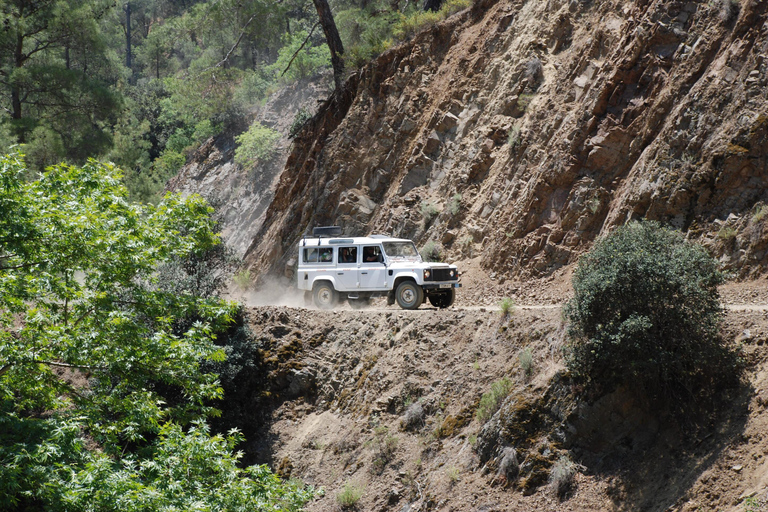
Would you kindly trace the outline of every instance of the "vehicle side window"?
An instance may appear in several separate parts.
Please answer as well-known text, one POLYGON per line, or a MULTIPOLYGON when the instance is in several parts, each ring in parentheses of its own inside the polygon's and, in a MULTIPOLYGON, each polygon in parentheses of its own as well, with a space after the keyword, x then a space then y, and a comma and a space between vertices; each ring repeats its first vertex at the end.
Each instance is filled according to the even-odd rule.
POLYGON ((320 250, 319 259, 320 262, 324 262, 331 263, 333 258, 333 249, 329 247, 325 248, 321 248, 320 250))
POLYGON ((381 251, 379 246, 363 246, 363 263, 379 263, 383 262, 381 251))
POLYGON ((318 260, 318 250, 315 248, 304 248, 304 257, 303 259, 305 263, 316 263, 318 260))
POLYGON ((341 247, 339 251, 338 262, 341 263, 353 263, 357 262, 357 247, 341 247))
POLYGON ((329 247, 323 247, 319 248, 304 248, 304 263, 331 263, 333 258, 333 248, 329 247))

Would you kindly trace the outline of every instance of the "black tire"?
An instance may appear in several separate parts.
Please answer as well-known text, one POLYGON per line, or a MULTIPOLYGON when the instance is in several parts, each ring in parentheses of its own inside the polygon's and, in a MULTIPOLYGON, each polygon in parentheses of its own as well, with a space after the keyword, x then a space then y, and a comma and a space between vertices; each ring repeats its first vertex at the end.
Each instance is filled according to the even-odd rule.
POLYGON ((398 286, 395 293, 395 297, 398 304, 402 309, 417 309, 424 301, 424 292, 422 288, 413 281, 402 281, 398 286))
POLYGON ((394 304, 395 302, 395 295, 394 291, 390 291, 387 296, 387 305, 390 306, 394 304))
POLYGON ((330 282, 326 281, 322 281, 314 285, 313 292, 313 297, 315 305, 320 309, 332 309, 338 301, 338 293, 330 282))
POLYGON ((450 290, 443 291, 436 293, 434 293, 428 296, 429 301, 434 307, 441 308, 445 308, 449 307, 454 304, 455 296, 455 291, 452 287, 450 290))

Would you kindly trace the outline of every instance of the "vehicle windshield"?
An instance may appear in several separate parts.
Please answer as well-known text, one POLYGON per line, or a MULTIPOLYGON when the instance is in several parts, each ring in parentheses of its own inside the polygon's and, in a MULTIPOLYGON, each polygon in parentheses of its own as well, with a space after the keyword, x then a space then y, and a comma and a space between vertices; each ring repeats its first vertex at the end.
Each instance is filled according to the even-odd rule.
POLYGON ((421 258, 413 242, 407 241, 403 242, 383 242, 383 248, 385 253, 390 259, 404 261, 415 261, 420 262, 421 258))

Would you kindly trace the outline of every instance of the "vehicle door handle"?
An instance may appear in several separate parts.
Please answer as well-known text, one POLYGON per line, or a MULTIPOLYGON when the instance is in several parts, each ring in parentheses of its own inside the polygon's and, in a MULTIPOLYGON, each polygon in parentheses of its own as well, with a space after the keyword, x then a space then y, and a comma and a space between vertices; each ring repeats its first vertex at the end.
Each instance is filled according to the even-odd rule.
POLYGON ((367 272, 361 272, 361 274, 366 275, 367 275, 367 272))
POLYGON ((337 272, 337 275, 342 275, 345 273, 343 272, 337 272))

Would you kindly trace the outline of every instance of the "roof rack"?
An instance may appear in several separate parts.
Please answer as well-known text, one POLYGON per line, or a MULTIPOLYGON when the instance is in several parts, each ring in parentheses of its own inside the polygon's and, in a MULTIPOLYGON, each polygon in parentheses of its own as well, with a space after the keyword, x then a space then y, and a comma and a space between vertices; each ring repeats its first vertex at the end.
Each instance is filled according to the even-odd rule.
POLYGON ((376 239, 382 239, 391 238, 390 236, 381 234, 373 234, 369 235, 369 238, 376 239))
POLYGON ((313 236, 318 238, 327 237, 334 237, 341 236, 343 232, 341 226, 323 226, 319 227, 314 227, 312 232, 313 236))

